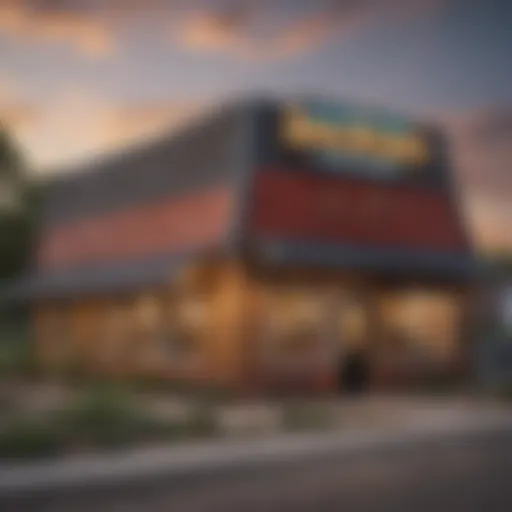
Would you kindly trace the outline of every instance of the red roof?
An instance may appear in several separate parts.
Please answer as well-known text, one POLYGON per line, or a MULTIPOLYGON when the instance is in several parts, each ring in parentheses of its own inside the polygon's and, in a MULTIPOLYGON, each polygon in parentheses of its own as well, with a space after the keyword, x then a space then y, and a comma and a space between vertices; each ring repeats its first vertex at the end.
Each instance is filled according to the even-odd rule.
POLYGON ((365 180, 352 177, 312 174, 281 169, 264 169, 257 174, 254 186, 254 200, 251 221, 251 232, 257 236, 328 242, 341 242, 361 246, 388 247, 427 250, 456 251, 467 249, 467 242, 457 213, 447 191, 438 189, 365 180))

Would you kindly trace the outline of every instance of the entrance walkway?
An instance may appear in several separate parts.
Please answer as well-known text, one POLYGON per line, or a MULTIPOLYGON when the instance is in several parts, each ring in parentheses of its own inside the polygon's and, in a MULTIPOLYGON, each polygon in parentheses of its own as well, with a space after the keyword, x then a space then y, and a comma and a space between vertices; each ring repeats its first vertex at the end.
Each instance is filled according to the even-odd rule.
POLYGON ((482 400, 469 397, 427 397, 368 394, 360 397, 344 397, 332 402, 331 406, 337 409, 341 423, 347 425, 381 428, 385 427, 411 425, 445 425, 479 421, 485 418, 493 419, 500 418, 510 413, 510 408, 491 400, 482 400))

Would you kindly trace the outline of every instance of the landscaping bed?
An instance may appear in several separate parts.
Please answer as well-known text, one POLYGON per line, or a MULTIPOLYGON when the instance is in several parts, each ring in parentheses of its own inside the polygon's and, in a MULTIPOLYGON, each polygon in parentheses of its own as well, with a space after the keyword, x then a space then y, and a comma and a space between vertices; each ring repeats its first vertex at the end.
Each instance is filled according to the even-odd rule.
POLYGON ((0 422, 0 460, 63 456, 80 453, 122 449, 136 445, 166 442, 180 442, 217 437, 246 437, 271 435, 282 431, 327 428, 338 426, 337 418, 329 407, 297 400, 289 402, 250 402, 220 396, 216 393, 180 393, 125 384, 107 383, 92 385, 73 385, 63 382, 0 382, 0 397, 3 413, 0 422))

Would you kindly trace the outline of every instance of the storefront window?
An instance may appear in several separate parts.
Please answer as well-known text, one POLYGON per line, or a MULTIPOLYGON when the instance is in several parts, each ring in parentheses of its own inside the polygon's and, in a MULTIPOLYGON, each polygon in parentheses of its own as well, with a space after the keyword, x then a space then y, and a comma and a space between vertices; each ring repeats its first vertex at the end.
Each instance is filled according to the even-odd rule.
POLYGON ((164 331, 164 303, 161 296, 154 294, 148 294, 142 296, 137 299, 134 305, 133 313, 135 325, 133 333, 128 333, 129 343, 129 349, 133 363, 138 366, 140 365, 147 369, 154 369, 162 365, 162 356, 159 343, 164 331))
POLYGON ((327 308, 324 297, 312 291, 294 290, 268 292, 266 304, 266 337, 265 350, 268 362, 280 365, 309 365, 321 351, 325 341, 327 308))
POLYGON ((456 301, 446 294, 415 291, 398 294, 384 298, 382 306, 382 316, 385 330, 386 346, 389 352, 393 351, 430 358, 436 360, 447 360, 453 355, 455 350, 458 325, 458 309, 456 301))
POLYGON ((167 359, 172 361, 187 362, 195 362, 200 357, 202 346, 207 335, 208 319, 208 303, 206 298, 201 296, 176 296, 171 302, 167 325, 164 336, 163 343, 163 348, 167 359))

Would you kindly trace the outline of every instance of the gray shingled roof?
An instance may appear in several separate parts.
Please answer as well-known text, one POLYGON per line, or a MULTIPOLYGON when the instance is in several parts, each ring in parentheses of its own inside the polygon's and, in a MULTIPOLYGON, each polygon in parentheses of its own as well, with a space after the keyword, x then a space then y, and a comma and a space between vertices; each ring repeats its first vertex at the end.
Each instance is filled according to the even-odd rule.
POLYGON ((240 139, 235 136, 242 133, 241 126, 244 109, 238 106, 223 108, 189 126, 182 132, 168 134, 154 141, 104 159, 93 161, 79 171, 72 171, 56 179, 49 185, 41 224, 46 227, 63 221, 117 210, 122 207, 153 201, 163 197, 176 196, 198 188, 205 187, 231 180, 237 174, 235 155, 240 139))
POLYGON ((127 292, 145 287, 163 285, 186 264, 208 252, 211 248, 202 247, 179 254, 160 255, 142 260, 130 262, 110 264, 98 266, 58 271, 54 273, 29 275, 13 284, 2 288, 0 294, 0 299, 9 301, 16 300, 36 300, 42 298, 65 298, 70 296, 127 292))

